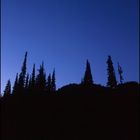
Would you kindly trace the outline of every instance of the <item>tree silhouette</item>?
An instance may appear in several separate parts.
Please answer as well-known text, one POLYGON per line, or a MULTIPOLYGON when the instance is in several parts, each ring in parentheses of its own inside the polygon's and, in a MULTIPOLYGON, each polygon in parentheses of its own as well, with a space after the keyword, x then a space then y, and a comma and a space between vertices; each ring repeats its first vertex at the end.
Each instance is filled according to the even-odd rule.
POLYGON ((27 74, 25 82, 25 91, 27 92, 29 88, 29 74, 27 74))
POLYGON ((22 67, 21 72, 19 76, 18 88, 20 93, 23 93, 25 88, 25 82, 26 74, 26 70, 27 56, 27 51, 25 54, 24 61, 22 67))
POLYGON ((113 62, 112 61, 111 56, 108 56, 107 64, 108 66, 107 70, 108 74, 108 79, 107 86, 113 88, 117 86, 116 76, 115 75, 115 71, 113 66, 113 62))
POLYGON ((31 79, 31 86, 33 90, 35 87, 35 65, 34 63, 33 67, 31 79))
POLYGON ((93 83, 93 82, 91 71, 90 64, 87 59, 86 65, 86 69, 85 74, 83 79, 82 84, 87 85, 92 85, 93 83))
MULTIPOLYGON (((21 70, 20 74, 17 73, 14 84, 12 93, 15 94, 24 93, 28 91, 30 93, 46 93, 55 92, 56 90, 56 82, 55 73, 55 69, 54 69, 52 74, 53 75, 49 74, 46 80, 46 73, 44 67, 44 63, 42 62, 38 71, 38 75, 36 77, 36 72, 35 65, 34 63, 31 75, 27 74, 26 70, 27 70, 26 66, 27 60, 27 53, 26 51, 25 55, 21 70)), ((106 62, 108 66, 107 68, 108 76, 107 86, 113 88, 117 86, 117 82, 114 69, 112 60, 111 56, 108 56, 107 62, 106 62)), ((93 85, 93 81, 90 64, 88 60, 87 59, 86 65, 86 69, 84 75, 84 76, 82 79, 81 84, 87 86, 87 87, 93 85)), ((123 78, 123 71, 119 63, 118 64, 118 71, 120 79, 120 83, 122 84, 124 79, 123 78)), ((9 79, 8 81, 4 92, 6 96, 9 92, 11 95, 11 84, 9 79)), ((94 86, 95 88, 96 84, 94 84, 94 86)))
POLYGON ((124 79, 122 73, 123 75, 123 71, 122 68, 118 62, 118 72, 120 80, 120 84, 122 84, 124 79))
POLYGON ((51 83, 52 87, 52 91, 55 92, 56 90, 56 85, 55 81, 56 83, 55 74, 55 68, 52 75, 52 79, 51 83))
POLYGON ((47 93, 50 93, 52 90, 52 82, 51 75, 50 73, 47 79, 47 83, 46 90, 47 88, 47 93))
POLYGON ((4 96, 9 96, 11 93, 11 83, 9 79, 8 81, 5 88, 4 92, 4 96))
POLYGON ((35 65, 34 63, 32 73, 29 80, 29 91, 32 93, 36 92, 35 91, 36 78, 35 73, 35 65))
POLYGON ((19 93, 18 92, 18 81, 19 81, 18 77, 18 73, 17 72, 14 84, 12 93, 15 94, 19 93))
POLYGON ((35 83, 36 91, 39 93, 45 93, 46 91, 46 75, 44 67, 44 63, 42 61, 42 65, 40 65, 40 69, 38 70, 39 72, 36 78, 36 85, 35 83))

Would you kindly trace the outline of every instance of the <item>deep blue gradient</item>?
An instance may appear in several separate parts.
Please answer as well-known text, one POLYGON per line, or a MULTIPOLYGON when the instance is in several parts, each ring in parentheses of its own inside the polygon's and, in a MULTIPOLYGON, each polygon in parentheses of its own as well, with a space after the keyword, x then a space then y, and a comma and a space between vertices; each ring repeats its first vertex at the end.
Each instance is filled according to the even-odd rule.
POLYGON ((2 91, 9 77, 13 83, 17 72, 21 72, 20 71, 23 60, 25 51, 29 51, 28 58, 28 70, 30 73, 34 62, 38 68, 41 63, 44 59, 47 74, 53 71, 54 67, 56 71, 57 88, 66 84, 75 82, 79 83, 84 74, 86 59, 90 60, 94 82, 98 84, 106 85, 107 77, 107 71, 106 60, 109 53, 112 57, 116 71, 117 78, 118 78, 117 69, 117 62, 119 62, 124 71, 124 77, 125 81, 138 81, 139 74, 138 61, 139 54, 138 53, 139 48, 138 23, 138 0, 2 0, 2 17, 1 21, 2 25, 1 39, 2 53, 2 91))

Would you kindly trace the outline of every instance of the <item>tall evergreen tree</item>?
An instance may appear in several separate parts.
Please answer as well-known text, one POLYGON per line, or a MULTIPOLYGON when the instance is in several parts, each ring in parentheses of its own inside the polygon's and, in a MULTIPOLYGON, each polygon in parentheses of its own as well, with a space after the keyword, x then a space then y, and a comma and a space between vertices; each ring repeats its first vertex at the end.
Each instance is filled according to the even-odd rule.
POLYGON ((51 87, 52 85, 52 91, 55 92, 56 90, 56 85, 55 72, 55 68, 52 75, 51 87))
POLYGON ((29 80, 29 92, 32 93, 36 92, 35 86, 36 82, 35 68, 35 63, 33 66, 32 73, 29 80))
POLYGON ((18 73, 17 72, 14 84, 12 93, 15 94, 19 93, 18 92, 18 81, 19 81, 18 77, 18 73))
POLYGON ((47 79, 47 86, 46 87, 47 93, 50 93, 52 90, 52 82, 51 75, 50 73, 47 79))
POLYGON ((116 76, 115 75, 115 71, 113 66, 113 62, 112 61, 111 56, 108 56, 107 64, 108 66, 107 70, 108 74, 108 79, 107 86, 113 88, 117 86, 116 76))
POLYGON ((29 88, 29 74, 27 74, 25 82, 25 91, 27 92, 29 88))
POLYGON ((9 79, 8 81, 4 91, 4 96, 9 96, 11 93, 11 83, 9 79))
POLYGON ((26 71, 27 67, 26 69, 27 57, 27 51, 25 54, 24 61, 22 67, 21 72, 19 76, 19 81, 18 86, 20 94, 21 93, 23 93, 25 88, 25 81, 26 75, 26 71))
POLYGON ((86 69, 85 74, 83 79, 82 84, 89 86, 93 84, 93 80, 91 70, 90 64, 88 60, 87 59, 86 65, 86 69))
POLYGON ((118 62, 118 72, 120 80, 120 84, 122 84, 124 79, 122 73, 123 75, 123 71, 122 68, 118 62))
POLYGON ((35 74, 35 65, 34 63, 33 68, 31 78, 31 89, 33 90, 35 87, 35 77, 36 79, 35 74))
POLYGON ((36 86, 36 91, 39 93, 45 93, 46 91, 46 75, 44 67, 44 63, 42 61, 42 66, 41 64, 39 71, 38 69, 39 72, 36 78, 36 85, 35 88, 36 86))

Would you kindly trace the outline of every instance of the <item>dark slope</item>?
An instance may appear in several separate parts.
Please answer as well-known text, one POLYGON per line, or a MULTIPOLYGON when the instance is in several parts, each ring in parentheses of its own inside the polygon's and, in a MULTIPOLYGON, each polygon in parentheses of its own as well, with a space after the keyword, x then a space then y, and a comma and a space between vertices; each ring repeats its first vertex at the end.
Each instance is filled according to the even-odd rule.
POLYGON ((119 86, 115 89, 111 89, 97 85, 86 87, 79 85, 74 84, 68 85, 58 90, 57 93, 47 94, 49 95, 39 94, 32 94, 28 93, 21 95, 17 96, 13 95, 1 99, 1 136, 2 140, 67 140, 101 140, 105 139, 110 140, 138 140, 139 124, 139 85, 136 83, 128 83, 119 86))

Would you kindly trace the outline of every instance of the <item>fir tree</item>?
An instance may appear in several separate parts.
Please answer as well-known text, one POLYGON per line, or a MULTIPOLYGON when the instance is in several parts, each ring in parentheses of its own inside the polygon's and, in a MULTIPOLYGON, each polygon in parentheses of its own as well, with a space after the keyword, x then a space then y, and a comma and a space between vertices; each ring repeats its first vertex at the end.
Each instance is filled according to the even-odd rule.
POLYGON ((29 74, 27 74, 25 82, 25 91, 27 92, 29 88, 29 74))
POLYGON ((34 63, 33 68, 31 78, 31 86, 32 92, 35 87, 35 77, 36 79, 35 74, 35 65, 34 63))
POLYGON ((9 79, 8 81, 4 91, 4 96, 9 96, 11 93, 11 83, 9 79))
POLYGON ((52 91, 55 92, 56 90, 56 85, 55 81, 56 83, 55 75, 55 71, 54 69, 52 76, 51 87, 52 85, 52 91))
POLYGON ((36 82, 35 69, 35 65, 34 63, 32 73, 29 80, 29 92, 32 93, 36 92, 35 89, 36 91, 35 86, 36 82))
POLYGON ((107 86, 113 88, 117 86, 116 76, 115 75, 115 71, 113 66, 113 62, 112 61, 111 56, 108 56, 107 64, 108 66, 107 70, 108 74, 108 79, 107 86))
POLYGON ((47 87, 47 93, 50 93, 52 90, 52 82, 51 75, 50 73, 47 79, 47 84, 46 89, 47 87))
POLYGON ((123 71, 122 68, 118 62, 118 72, 120 80, 120 84, 122 84, 124 79, 122 73, 123 75, 123 71))
POLYGON ((90 64, 87 59, 86 68, 86 69, 84 77, 82 83, 83 84, 88 86, 93 84, 92 74, 91 71, 90 64))
POLYGON ((39 71, 38 69, 39 73, 36 78, 36 91, 39 93, 45 93, 46 91, 46 75, 44 67, 44 63, 42 61, 42 66, 41 64, 39 71))
POLYGON ((20 94, 21 93, 23 93, 25 88, 25 83, 26 73, 26 69, 27 57, 27 53, 26 51, 24 61, 22 67, 21 72, 19 76, 19 81, 18 86, 20 94))
POLYGON ((18 77, 18 73, 17 72, 16 76, 13 88, 13 92, 11 93, 16 94, 18 93, 18 81, 19 81, 18 77))

